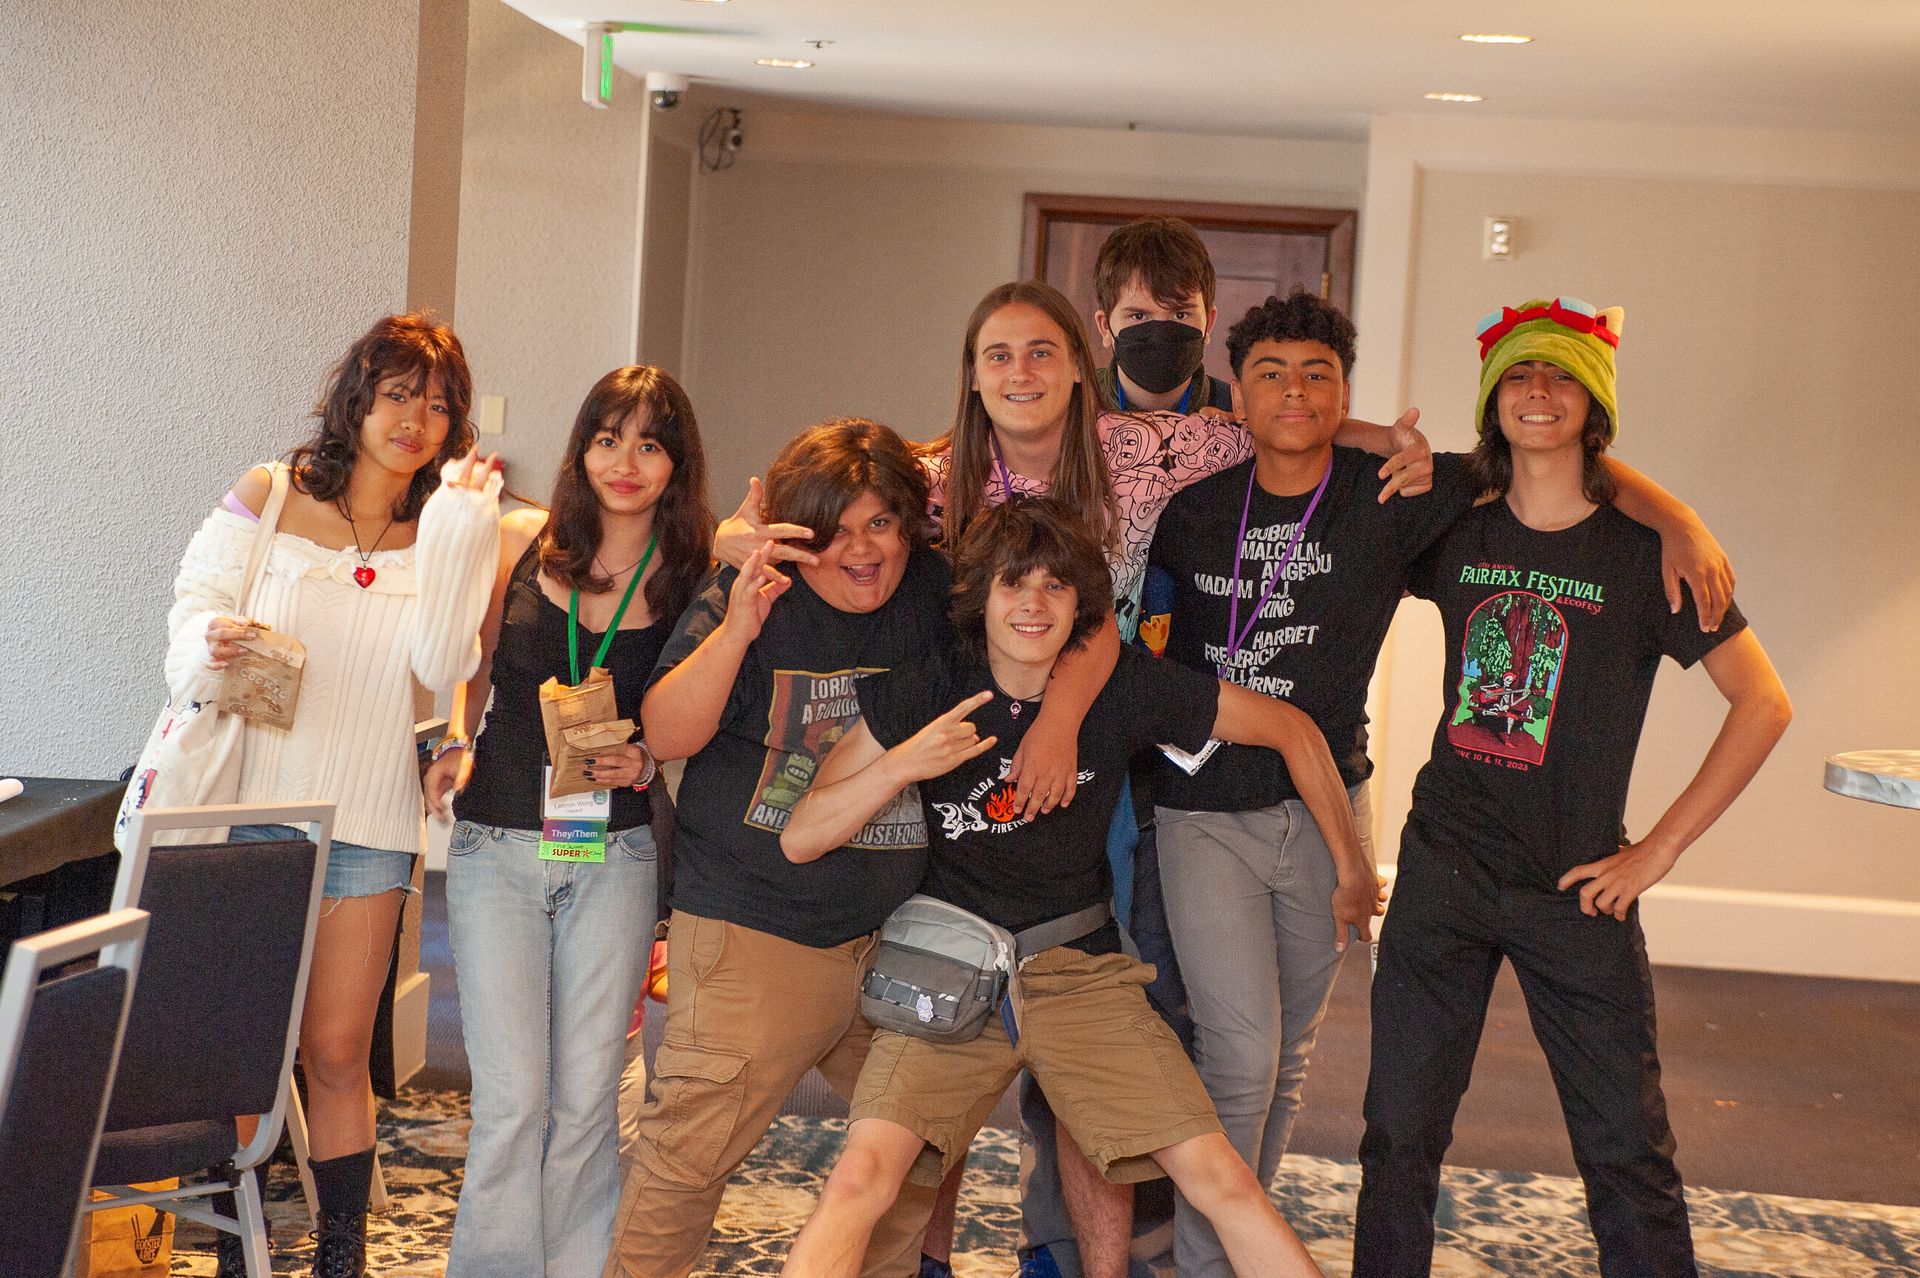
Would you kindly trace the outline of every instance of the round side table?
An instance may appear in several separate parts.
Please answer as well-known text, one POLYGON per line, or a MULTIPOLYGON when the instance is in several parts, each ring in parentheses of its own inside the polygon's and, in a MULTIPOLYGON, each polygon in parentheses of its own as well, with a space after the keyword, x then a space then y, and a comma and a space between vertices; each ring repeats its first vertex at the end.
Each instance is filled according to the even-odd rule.
POLYGON ((1848 797, 1911 809, 1920 809, 1920 750, 1872 750, 1848 752, 1829 756, 1826 761, 1824 786, 1828 790, 1848 797))

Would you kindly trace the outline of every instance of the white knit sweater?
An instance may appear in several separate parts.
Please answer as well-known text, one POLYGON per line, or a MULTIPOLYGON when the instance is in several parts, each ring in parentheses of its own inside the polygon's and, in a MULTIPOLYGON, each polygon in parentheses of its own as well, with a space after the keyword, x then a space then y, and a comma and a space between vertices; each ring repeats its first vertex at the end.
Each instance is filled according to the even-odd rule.
POLYGON ((360 560, 352 551, 328 549, 287 532, 275 533, 247 607, 237 597, 257 525, 225 509, 214 509, 190 543, 176 579, 165 674, 172 696, 205 699, 216 694, 220 675, 208 669, 207 625, 214 615, 247 615, 300 640, 308 651, 293 725, 289 730, 245 724, 239 803, 332 800, 338 807, 333 838, 365 846, 413 852, 420 850, 423 804, 414 745, 413 678, 442 691, 470 677, 479 660, 478 634, 498 558, 498 473, 483 490, 437 488, 423 510, 414 547, 371 554, 376 579, 364 590, 351 577, 360 560))

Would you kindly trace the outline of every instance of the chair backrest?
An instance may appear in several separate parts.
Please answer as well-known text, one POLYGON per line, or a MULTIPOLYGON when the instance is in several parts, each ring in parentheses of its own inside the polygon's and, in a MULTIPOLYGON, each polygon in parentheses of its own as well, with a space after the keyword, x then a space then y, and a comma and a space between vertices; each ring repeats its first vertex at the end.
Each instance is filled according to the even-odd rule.
POLYGON ((10 1278, 55 1278, 63 1272, 75 1239, 81 1204, 88 1194, 93 1164, 148 923, 145 912, 127 909, 38 934, 13 945, 0 986, 0 1184, 0 1271, 10 1278), (60 968, 97 954, 99 962, 91 968, 63 973, 60 968))
POLYGON ((142 978, 128 1017, 121 1067, 107 1112, 106 1129, 113 1132, 253 1114, 265 1116, 254 1139, 234 1158, 239 1167, 257 1165, 279 1140, 318 916, 333 811, 331 803, 271 807, 172 809, 143 812, 130 824, 114 901, 134 903, 151 915, 142 978), (278 841, 152 847, 152 837, 159 829, 278 823, 306 828, 307 837, 278 841))

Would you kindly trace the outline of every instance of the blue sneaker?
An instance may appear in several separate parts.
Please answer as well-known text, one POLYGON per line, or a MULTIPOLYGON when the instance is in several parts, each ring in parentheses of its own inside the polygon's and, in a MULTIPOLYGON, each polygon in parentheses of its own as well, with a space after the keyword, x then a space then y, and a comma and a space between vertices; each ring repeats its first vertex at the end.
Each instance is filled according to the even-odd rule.
POLYGON ((1040 1245, 1019 1253, 1021 1261, 1015 1278, 1062 1278, 1062 1273, 1046 1245, 1040 1245))
POLYGON ((953 1278, 953 1272, 950 1264, 923 1253, 920 1258, 920 1264, 918 1278, 953 1278))

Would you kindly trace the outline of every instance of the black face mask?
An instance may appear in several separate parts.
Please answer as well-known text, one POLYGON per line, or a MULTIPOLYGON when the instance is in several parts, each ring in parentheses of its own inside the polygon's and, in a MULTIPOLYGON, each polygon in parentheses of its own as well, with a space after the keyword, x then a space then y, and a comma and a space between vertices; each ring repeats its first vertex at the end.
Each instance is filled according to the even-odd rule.
POLYGON ((1136 386, 1152 394, 1167 393, 1189 381, 1203 364, 1205 333, 1200 328, 1174 320, 1155 320, 1136 323, 1114 333, 1114 355, 1116 364, 1136 386))

